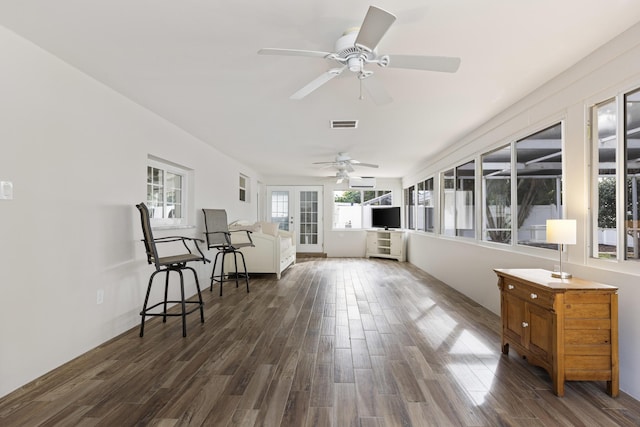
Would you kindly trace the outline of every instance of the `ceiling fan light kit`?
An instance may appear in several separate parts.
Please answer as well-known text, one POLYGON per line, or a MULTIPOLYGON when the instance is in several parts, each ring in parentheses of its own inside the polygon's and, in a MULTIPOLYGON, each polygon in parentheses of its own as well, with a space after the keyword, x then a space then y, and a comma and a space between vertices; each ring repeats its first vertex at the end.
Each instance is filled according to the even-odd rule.
POLYGON ((365 69, 365 65, 374 63, 383 68, 388 67, 452 73, 456 72, 460 65, 460 58, 453 57, 408 55, 378 55, 376 48, 387 31, 396 19, 393 14, 375 6, 370 6, 361 27, 347 29, 335 43, 333 52, 313 51, 293 49, 265 48, 259 50, 257 54, 317 57, 335 61, 339 64, 339 68, 330 69, 293 94, 290 98, 296 100, 302 99, 334 78, 342 74, 345 69, 355 74, 360 82, 360 98, 362 99, 362 87, 368 92, 374 102, 379 105, 391 102, 392 98, 387 94, 385 89, 371 78, 375 72, 365 69))

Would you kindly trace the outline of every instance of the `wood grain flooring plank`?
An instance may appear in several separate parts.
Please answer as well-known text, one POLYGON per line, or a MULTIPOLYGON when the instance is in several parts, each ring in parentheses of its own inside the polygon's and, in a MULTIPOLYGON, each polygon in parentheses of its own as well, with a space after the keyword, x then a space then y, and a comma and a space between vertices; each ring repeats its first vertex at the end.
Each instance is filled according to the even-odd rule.
POLYGON ((358 416, 359 418, 382 417, 377 403, 378 397, 378 393, 375 387, 375 381, 373 369, 356 369, 354 372, 356 388, 356 403, 358 416))
POLYGON ((310 391, 313 378, 315 371, 316 355, 305 353, 300 356, 295 366, 295 372, 292 381, 291 391, 304 391, 306 392, 310 391))
POLYGON ((371 369, 371 362, 367 345, 366 340, 362 339, 352 339, 351 344, 351 351, 354 369, 371 369))
POLYGON ((280 425, 285 426, 304 426, 309 412, 310 393, 306 391, 291 391, 288 397, 280 425))
POLYGON ((336 426, 353 427, 357 427, 360 425, 357 412, 355 383, 341 383, 339 384, 335 384, 335 402, 334 402, 336 421, 336 426))
POLYGON ((291 381, 278 381, 273 382, 265 399, 261 408, 255 424, 257 426, 277 426, 281 424, 283 416, 289 397, 291 386, 291 381))
POLYGON ((333 360, 334 349, 336 348, 335 343, 335 337, 328 335, 326 336, 321 336, 318 347, 316 363, 321 364, 332 364, 333 360))
POLYGON ((374 375, 374 381, 376 392, 382 395, 394 395, 399 393, 398 387, 394 378, 390 362, 383 356, 372 355, 371 357, 372 367, 374 375))
POLYGON ((317 363, 315 369, 311 387, 310 406, 315 407, 329 407, 333 406, 334 396, 333 366, 331 364, 317 363))
POLYGON ((333 407, 312 407, 312 406, 308 408, 308 413, 305 425, 305 427, 339 427, 333 422, 334 418, 334 411, 333 407))
POLYGON ((275 366, 268 364, 260 364, 255 371, 255 372, 247 386, 237 407, 239 409, 259 409, 270 385, 275 371, 275 366))
POLYGON ((382 356, 386 355, 383 342, 380 334, 376 331, 365 331, 365 337, 369 351, 370 356, 382 356))
POLYGON ((363 328, 362 324, 361 319, 349 319, 349 335, 352 340, 355 339, 365 339, 364 329, 363 328))
POLYGON ((336 348, 334 354, 334 360, 333 364, 334 370, 333 379, 334 383, 351 383, 355 382, 351 349, 340 348, 336 348))
POLYGON ((335 347, 338 348, 347 348, 347 349, 351 347, 351 342, 349 329, 349 325, 340 325, 336 327, 335 340, 335 347))

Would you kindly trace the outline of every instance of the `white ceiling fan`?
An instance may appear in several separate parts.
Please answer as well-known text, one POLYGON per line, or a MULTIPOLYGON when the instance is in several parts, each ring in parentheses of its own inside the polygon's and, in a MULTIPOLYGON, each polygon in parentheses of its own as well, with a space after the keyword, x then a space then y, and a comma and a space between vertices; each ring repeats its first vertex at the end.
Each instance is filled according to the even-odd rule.
POLYGON ((343 179, 344 178, 348 177, 348 173, 355 171, 354 166, 368 167, 373 168, 378 168, 380 165, 374 164, 361 162, 350 157, 349 153, 342 152, 337 155, 333 161, 318 162, 314 162, 313 164, 320 165, 324 165, 328 167, 334 167, 338 170, 337 177, 339 173, 344 173, 343 179))
POLYGON ((363 86, 376 104, 384 104, 393 101, 385 89, 372 78, 373 72, 364 68, 366 64, 374 63, 382 67, 389 67, 453 73, 457 71, 461 62, 460 58, 454 57, 410 55, 379 55, 376 49, 380 41, 392 24, 396 19, 395 15, 375 6, 370 6, 362 24, 359 28, 347 29, 335 43, 334 52, 316 51, 294 49, 264 48, 259 50, 257 54, 266 55, 277 55, 302 56, 323 58, 337 62, 339 67, 330 69, 293 94, 290 99, 300 100, 329 81, 338 76, 346 69, 356 74, 360 81, 361 99, 363 86))

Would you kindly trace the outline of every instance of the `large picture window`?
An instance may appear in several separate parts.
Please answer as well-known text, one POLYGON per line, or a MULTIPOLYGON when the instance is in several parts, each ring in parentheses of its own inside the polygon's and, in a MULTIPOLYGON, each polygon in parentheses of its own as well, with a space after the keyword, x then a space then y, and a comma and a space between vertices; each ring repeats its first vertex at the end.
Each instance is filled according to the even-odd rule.
POLYGON ((393 203, 391 190, 342 190, 340 191, 334 191, 333 229, 354 229, 371 228, 371 206, 391 206, 393 203))
POLYGON ((546 220, 562 218, 562 125, 557 124, 516 142, 515 146, 517 167, 517 243, 524 245, 557 249, 557 244, 550 245, 546 243, 546 220))

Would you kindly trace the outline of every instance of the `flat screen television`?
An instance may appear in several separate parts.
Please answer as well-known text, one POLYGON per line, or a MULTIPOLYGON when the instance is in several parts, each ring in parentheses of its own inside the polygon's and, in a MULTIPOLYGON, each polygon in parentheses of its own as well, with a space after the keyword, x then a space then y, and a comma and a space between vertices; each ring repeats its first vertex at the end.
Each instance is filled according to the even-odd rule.
POLYGON ((401 208, 397 206, 385 206, 383 207, 372 207, 371 215, 372 225, 373 228, 381 228, 385 229, 394 228, 401 228, 401 208))

